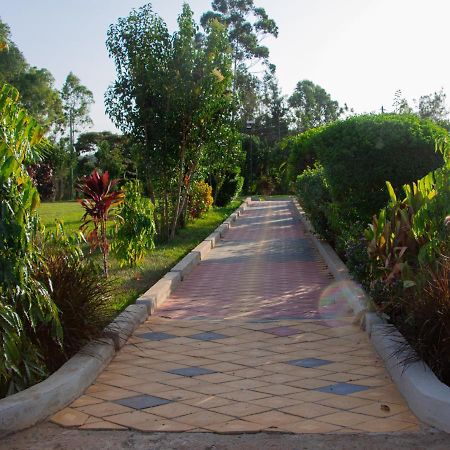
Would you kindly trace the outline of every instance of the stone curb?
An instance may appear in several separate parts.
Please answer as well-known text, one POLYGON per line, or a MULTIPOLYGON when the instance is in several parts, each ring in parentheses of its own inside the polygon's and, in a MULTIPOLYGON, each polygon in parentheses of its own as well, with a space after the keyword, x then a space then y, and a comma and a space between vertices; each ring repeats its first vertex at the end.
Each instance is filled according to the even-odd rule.
POLYGON ((293 203, 301 221, 310 235, 314 244, 337 281, 346 280, 347 297, 356 317, 356 322, 367 332, 374 347, 383 360, 390 375, 415 415, 423 422, 436 428, 450 433, 450 388, 439 380, 425 362, 419 360, 415 362, 409 362, 411 356, 415 354, 405 339, 393 325, 389 325, 384 319, 375 312, 370 311, 370 299, 360 286, 351 277, 347 268, 331 246, 326 242, 315 235, 315 231, 298 202, 293 198, 293 203))
POLYGON ((47 379, 23 391, 0 400, 0 436, 29 427, 44 419, 50 415, 65 407, 69 403, 82 394, 88 386, 92 384, 100 373, 111 360, 115 352, 114 342, 110 339, 104 338, 86 346, 69 360, 47 379))
POLYGON ((354 281, 349 273, 347 268, 331 246, 325 241, 317 236, 313 227, 303 210, 296 199, 292 198, 295 211, 311 238, 312 242, 325 262, 333 276, 336 280, 346 282, 342 284, 344 290, 349 304, 355 316, 355 323, 357 323, 362 327, 365 320, 365 314, 368 310, 370 303, 369 299, 360 285, 354 281))
POLYGON ((374 324, 371 333, 371 341, 378 353, 384 361, 389 373, 411 409, 418 418, 425 423, 450 434, 450 387, 441 382, 429 367, 421 360, 405 363, 414 354, 413 350, 394 326, 385 324, 379 325, 374 324))
POLYGON ((124 345, 139 325, 147 320, 148 316, 153 314, 158 307, 168 298, 178 285, 193 269, 218 243, 232 225, 251 203, 251 198, 246 198, 243 204, 219 227, 179 262, 163 277, 120 314, 104 329, 102 338, 87 345, 70 359, 47 379, 23 391, 0 400, 0 436, 25 429, 45 419, 65 407, 81 395, 93 382, 111 360, 116 352, 124 345))

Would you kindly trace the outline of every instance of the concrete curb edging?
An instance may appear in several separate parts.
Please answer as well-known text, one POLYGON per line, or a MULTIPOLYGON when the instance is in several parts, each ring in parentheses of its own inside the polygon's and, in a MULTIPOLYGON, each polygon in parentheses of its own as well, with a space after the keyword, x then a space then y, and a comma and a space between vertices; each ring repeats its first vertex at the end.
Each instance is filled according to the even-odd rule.
POLYGON ((232 225, 251 203, 251 198, 246 198, 243 204, 234 212, 212 233, 179 262, 156 283, 114 319, 103 331, 103 337, 88 344, 45 380, 29 388, 0 400, 0 437, 32 426, 52 415, 68 405, 82 394, 92 383, 112 359, 116 352, 121 349, 139 325, 147 320, 148 316, 153 314, 158 307, 168 298, 178 285, 193 269, 218 243, 232 225))
POLYGON ((52 414, 63 408, 74 399, 80 396, 87 387, 95 380, 98 375, 111 360, 115 353, 114 342, 110 339, 105 338, 95 342, 90 343, 70 359, 47 379, 23 391, 0 400, 0 436, 32 426, 52 414))
POLYGON ((346 281, 343 285, 348 302, 355 316, 355 322, 363 326, 365 319, 365 314, 370 306, 370 301, 361 286, 353 280, 346 266, 333 249, 328 243, 317 236, 313 227, 305 213, 295 198, 292 198, 294 209, 311 238, 312 242, 325 262, 333 276, 338 281, 346 281))
POLYGON ((356 317, 356 321, 367 333, 375 349, 383 360, 390 375, 415 415, 423 422, 443 431, 450 433, 450 387, 440 381, 426 363, 420 360, 413 362, 405 362, 415 353, 401 334, 393 325, 389 325, 386 320, 375 312, 370 310, 371 301, 365 292, 351 277, 346 266, 328 243, 316 236, 312 225, 296 199, 292 198, 293 203, 301 221, 310 235, 315 246, 323 258, 330 271, 337 280, 345 280, 348 300, 356 317))
POLYGON ((450 434, 450 388, 439 380, 430 368, 422 361, 411 362, 405 365, 404 361, 411 356, 413 351, 404 338, 394 326, 385 324, 374 324, 371 333, 371 341, 379 355, 383 358, 387 369, 399 390, 416 416, 425 423, 450 434))

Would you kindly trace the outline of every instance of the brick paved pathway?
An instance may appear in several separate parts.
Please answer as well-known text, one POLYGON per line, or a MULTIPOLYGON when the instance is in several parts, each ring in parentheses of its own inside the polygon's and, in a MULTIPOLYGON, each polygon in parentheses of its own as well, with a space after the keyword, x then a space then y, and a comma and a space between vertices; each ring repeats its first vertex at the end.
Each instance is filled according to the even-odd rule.
POLYGON ((56 424, 84 429, 134 429, 143 431, 238 432, 274 431, 304 433, 378 432, 416 431, 421 427, 391 381, 365 334, 354 325, 343 295, 343 286, 333 280, 302 228, 289 201, 255 202, 229 231, 225 238, 179 287, 158 313, 141 326, 91 387, 69 407, 51 417, 56 424))

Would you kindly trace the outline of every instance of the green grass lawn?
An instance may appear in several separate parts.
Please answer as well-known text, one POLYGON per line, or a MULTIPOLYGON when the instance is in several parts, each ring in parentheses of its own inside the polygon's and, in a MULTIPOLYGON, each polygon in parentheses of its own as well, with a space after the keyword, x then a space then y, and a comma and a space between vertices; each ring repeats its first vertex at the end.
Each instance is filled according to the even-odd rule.
MULTIPOLYGON (((120 268, 116 260, 111 255, 110 262, 110 273, 111 279, 115 285, 115 309, 121 311, 152 285, 193 248, 204 239, 239 206, 240 201, 236 200, 226 207, 214 207, 203 217, 189 223, 185 228, 180 230, 171 242, 163 244, 157 244, 155 249, 149 252, 139 268, 120 268)), ((43 223, 47 228, 53 228, 56 219, 63 221, 67 232, 78 231, 83 211, 81 205, 76 202, 55 202, 53 203, 42 203, 38 209, 43 223)), ((95 256, 100 261, 99 254, 95 256)))
POLYGON ((42 223, 47 228, 54 228, 56 220, 63 221, 66 232, 78 231, 84 211, 81 205, 75 201, 63 201, 59 202, 43 203, 39 206, 39 213, 42 223))

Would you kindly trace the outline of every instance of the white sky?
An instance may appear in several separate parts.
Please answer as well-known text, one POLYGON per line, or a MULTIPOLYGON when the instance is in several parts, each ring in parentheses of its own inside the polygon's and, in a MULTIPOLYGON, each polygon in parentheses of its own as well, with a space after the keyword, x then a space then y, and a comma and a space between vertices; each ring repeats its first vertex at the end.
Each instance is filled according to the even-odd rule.
MULTIPOLYGON (((290 94, 298 81, 309 79, 325 88, 340 104, 345 102, 357 112, 379 111, 382 105, 389 111, 396 90, 400 89, 408 100, 439 90, 442 86, 450 97, 450 79, 449 34, 450 0, 255 0, 256 5, 264 7, 270 16, 276 20, 280 30, 279 38, 265 40, 271 51, 271 62, 276 63, 279 80, 285 94, 290 94)), ((113 125, 104 114, 103 95, 107 87, 114 80, 114 67, 108 57, 104 43, 108 26, 133 8, 143 5, 146 1, 130 0, 18 0, 12 1, 2 0, 0 18, 10 25, 13 39, 22 51, 30 64, 48 68, 56 78, 56 84, 59 89, 69 71, 73 71, 94 93, 96 103, 92 109, 95 130, 114 130, 113 125)), ((154 0, 153 9, 162 16, 173 31, 183 0, 154 0)), ((210 7, 210 0, 190 0, 190 4, 198 17, 210 7)))

